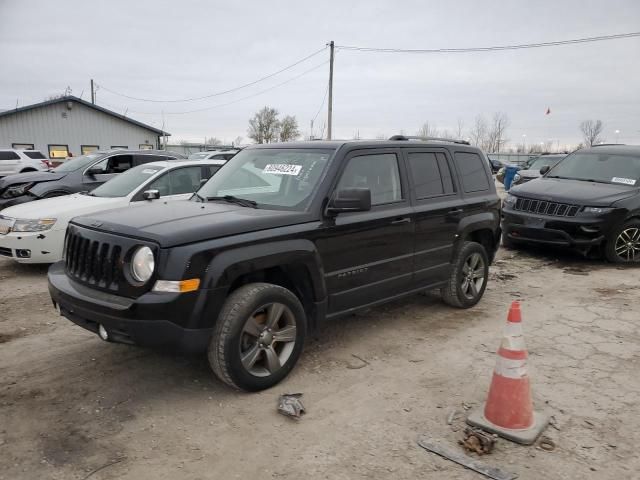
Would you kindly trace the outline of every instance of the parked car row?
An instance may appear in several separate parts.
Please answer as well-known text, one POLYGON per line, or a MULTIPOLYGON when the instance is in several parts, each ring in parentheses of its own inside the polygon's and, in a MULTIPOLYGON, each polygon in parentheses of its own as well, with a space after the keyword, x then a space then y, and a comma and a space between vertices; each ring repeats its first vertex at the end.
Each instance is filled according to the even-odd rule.
POLYGON ((38 150, 6 149, 0 149, 0 178, 10 175, 20 173, 40 171, 48 170, 51 166, 49 160, 38 150))

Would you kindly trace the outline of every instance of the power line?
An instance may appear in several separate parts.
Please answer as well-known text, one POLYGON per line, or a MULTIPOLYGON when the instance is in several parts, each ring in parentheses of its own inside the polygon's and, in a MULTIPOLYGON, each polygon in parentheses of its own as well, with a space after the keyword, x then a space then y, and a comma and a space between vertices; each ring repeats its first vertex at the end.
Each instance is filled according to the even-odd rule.
MULTIPOLYGON (((200 112, 231 105, 247 99, 255 97, 289 83, 307 74, 312 72, 329 63, 329 61, 327 60, 297 75, 264 90, 255 93, 229 102, 224 103, 187 111, 177 112, 162 112, 166 115, 180 115, 200 112)), ((148 115, 157 115, 157 112, 147 112, 128 110, 129 113, 143 114, 148 115)), ((115 110, 118 110, 118 108, 102 102, 101 103, 115 110)))
POLYGON ((323 97, 323 99, 319 108, 317 112, 314 117, 313 116, 312 122, 316 122, 315 121, 320 113, 324 105, 328 94, 329 87, 328 83, 323 97))
POLYGON ((319 54, 325 50, 326 46, 320 49, 288 66, 270 74, 248 83, 226 90, 198 97, 187 98, 181 99, 165 100, 151 99, 132 96, 118 92, 108 88, 103 85, 99 85, 102 89, 116 95, 133 100, 156 103, 176 103, 202 100, 238 91, 273 77, 290 69, 319 54))
POLYGON ((640 32, 626 33, 582 38, 558 41, 536 43, 482 47, 456 48, 418 49, 382 48, 354 46, 336 45, 336 48, 343 50, 369 52, 394 53, 413 53, 420 54, 443 53, 465 53, 495 51, 527 49, 587 43, 628 38, 636 37, 640 37, 640 32))

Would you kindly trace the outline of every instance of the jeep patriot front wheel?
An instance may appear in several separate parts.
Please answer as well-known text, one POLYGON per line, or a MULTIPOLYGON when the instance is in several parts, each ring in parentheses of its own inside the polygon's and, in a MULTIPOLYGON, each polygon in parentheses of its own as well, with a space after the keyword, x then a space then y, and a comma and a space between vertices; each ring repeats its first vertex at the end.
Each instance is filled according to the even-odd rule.
POLYGON ((230 294, 222 309, 214 330, 208 352, 209 362, 216 376, 228 385, 247 391, 256 391, 271 387, 286 377, 299 358, 303 345, 306 332, 306 318, 304 310, 298 299, 291 291, 276 285, 261 283, 253 283, 241 287, 230 294))

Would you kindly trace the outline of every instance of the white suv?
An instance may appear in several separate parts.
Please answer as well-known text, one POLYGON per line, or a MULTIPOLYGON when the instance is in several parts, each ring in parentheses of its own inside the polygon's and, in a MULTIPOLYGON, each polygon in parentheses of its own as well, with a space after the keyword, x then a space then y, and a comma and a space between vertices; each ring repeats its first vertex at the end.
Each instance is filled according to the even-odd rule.
POLYGON ((0 178, 12 174, 36 171, 44 171, 50 169, 50 164, 47 158, 38 150, 0 149, 0 178))

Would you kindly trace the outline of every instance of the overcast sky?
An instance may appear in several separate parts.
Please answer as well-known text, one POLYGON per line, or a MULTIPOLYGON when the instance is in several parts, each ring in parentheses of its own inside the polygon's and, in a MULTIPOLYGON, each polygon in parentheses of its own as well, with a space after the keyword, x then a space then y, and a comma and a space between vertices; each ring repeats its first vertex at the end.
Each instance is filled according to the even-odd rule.
MULTIPOLYGON (((288 1, 35 0, 0 0, 0 65, 0 110, 31 104, 71 87, 73 94, 89 100, 91 77, 100 85, 96 103, 161 128, 163 121, 175 140, 201 141, 212 135, 229 142, 239 135, 247 139, 247 122, 254 112, 266 105, 297 117, 302 131, 308 135, 309 124, 321 106, 328 79, 327 50, 273 78, 236 92, 198 101, 178 103, 153 103, 132 100, 110 93, 108 89, 136 97, 165 100, 203 96, 237 87, 276 71, 322 48, 331 39, 339 45, 402 48, 449 48, 541 42, 640 31, 640 0, 497 1, 493 0, 420 1, 288 1), (320 65, 317 69, 265 93, 259 93, 320 65), (197 113, 174 114, 207 108, 197 113)), ((547 141, 574 144, 582 140, 578 127, 581 119, 602 119, 608 141, 614 141, 618 129, 620 142, 640 143, 640 37, 596 43, 504 52, 426 55, 371 53, 337 50, 334 83, 334 138, 352 138, 358 130, 362 138, 405 132, 413 135, 424 121, 455 131, 458 118, 469 128, 477 114, 507 113, 511 124, 506 132, 511 144, 547 141)), ((315 122, 316 127, 326 120, 326 102, 315 122)))

